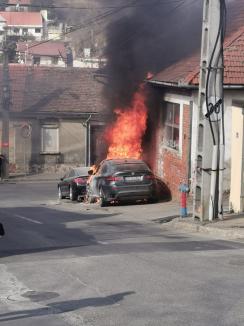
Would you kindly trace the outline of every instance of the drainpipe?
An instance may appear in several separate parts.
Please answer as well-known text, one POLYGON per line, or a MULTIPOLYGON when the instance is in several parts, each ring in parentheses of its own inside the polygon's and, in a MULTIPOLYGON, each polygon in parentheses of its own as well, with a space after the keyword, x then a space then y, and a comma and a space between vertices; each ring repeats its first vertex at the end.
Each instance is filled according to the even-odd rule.
POLYGON ((243 213, 244 211, 244 108, 242 108, 242 140, 242 156, 241 173, 241 194, 240 203, 240 207, 243 213))
POLYGON ((90 166, 91 164, 91 129, 90 120, 92 116, 91 114, 88 119, 83 124, 83 125, 86 129, 86 157, 85 162, 86 166, 90 166))
POLYGON ((86 125, 86 166, 90 166, 91 158, 90 143, 90 131, 91 129, 89 121, 86 125))
MULTIPOLYGON (((191 168, 192 164, 191 163, 192 143, 192 124, 193 106, 193 101, 190 101, 190 118, 189 116, 190 122, 190 128, 188 140, 188 150, 187 154, 188 166, 188 173, 187 171, 188 177, 188 184, 189 186, 189 182, 192 178, 191 168)), ((192 184, 190 184, 190 188, 192 188, 192 184)))

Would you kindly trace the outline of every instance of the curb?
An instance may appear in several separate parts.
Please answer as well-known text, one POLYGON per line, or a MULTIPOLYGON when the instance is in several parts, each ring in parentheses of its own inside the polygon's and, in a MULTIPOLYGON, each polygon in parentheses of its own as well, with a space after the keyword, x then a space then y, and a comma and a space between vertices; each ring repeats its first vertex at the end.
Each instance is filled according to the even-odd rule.
POLYGON ((237 239, 244 239, 244 229, 232 228, 221 228, 214 226, 202 225, 197 223, 193 221, 186 221, 179 217, 172 220, 166 224, 164 224, 164 226, 180 231, 186 232, 199 233, 206 234, 222 239, 226 239, 230 240, 237 239))
POLYGON ((29 179, 31 180, 25 179, 20 179, 18 180, 10 180, 10 182, 21 183, 27 183, 42 182, 57 182, 58 184, 59 180, 60 179, 29 179))
POLYGON ((0 181, 0 184, 8 184, 25 183, 46 182, 57 182, 58 184, 59 180, 59 179, 41 178, 36 179, 20 178, 22 179, 18 178, 9 178, 11 179, 7 179, 3 181, 0 181))

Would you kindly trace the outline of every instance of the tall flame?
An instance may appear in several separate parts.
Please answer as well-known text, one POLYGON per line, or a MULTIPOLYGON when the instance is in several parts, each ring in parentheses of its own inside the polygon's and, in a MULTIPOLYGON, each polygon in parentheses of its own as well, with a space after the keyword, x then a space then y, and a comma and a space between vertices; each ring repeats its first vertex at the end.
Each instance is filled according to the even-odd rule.
POLYGON ((122 158, 133 158, 137 159, 141 158, 142 152, 142 138, 144 134, 146 129, 147 117, 147 108, 145 102, 145 94, 143 91, 143 86, 134 95, 131 106, 125 109, 118 108, 114 110, 114 111, 117 116, 117 120, 110 126, 106 129, 105 133, 105 137, 108 142, 109 146, 107 158, 109 159, 122 158))

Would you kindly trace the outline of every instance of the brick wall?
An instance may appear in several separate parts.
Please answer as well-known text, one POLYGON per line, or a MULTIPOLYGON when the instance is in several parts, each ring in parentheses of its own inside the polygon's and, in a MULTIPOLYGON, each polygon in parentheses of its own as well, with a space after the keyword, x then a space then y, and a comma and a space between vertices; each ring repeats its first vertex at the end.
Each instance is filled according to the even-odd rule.
POLYGON ((184 182, 188 183, 188 168, 189 152, 190 140, 189 142, 190 134, 190 109, 189 105, 183 105, 183 126, 182 130, 183 136, 182 134, 183 139, 182 144, 182 155, 175 151, 170 149, 163 148, 162 153, 162 159, 163 179, 170 189, 173 198, 179 198, 179 190, 178 190, 180 183, 184 182))

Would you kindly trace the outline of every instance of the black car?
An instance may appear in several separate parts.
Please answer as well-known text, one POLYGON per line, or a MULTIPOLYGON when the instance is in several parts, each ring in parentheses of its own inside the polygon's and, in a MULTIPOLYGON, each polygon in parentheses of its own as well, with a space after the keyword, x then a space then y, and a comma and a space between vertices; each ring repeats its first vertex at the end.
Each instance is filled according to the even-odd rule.
POLYGON ((63 199, 67 197, 71 199, 70 200, 74 201, 78 199, 78 198, 84 198, 86 194, 86 188, 88 176, 88 172, 90 169, 90 167, 79 167, 75 168, 72 168, 64 177, 59 180, 61 180, 58 184, 58 195, 59 199, 63 199))
POLYGON ((133 159, 108 159, 101 162, 93 175, 89 178, 87 188, 87 200, 90 202, 100 201, 100 206, 105 206, 112 202, 129 201, 146 200, 152 202, 157 201, 156 179, 153 173, 144 161, 133 159))

